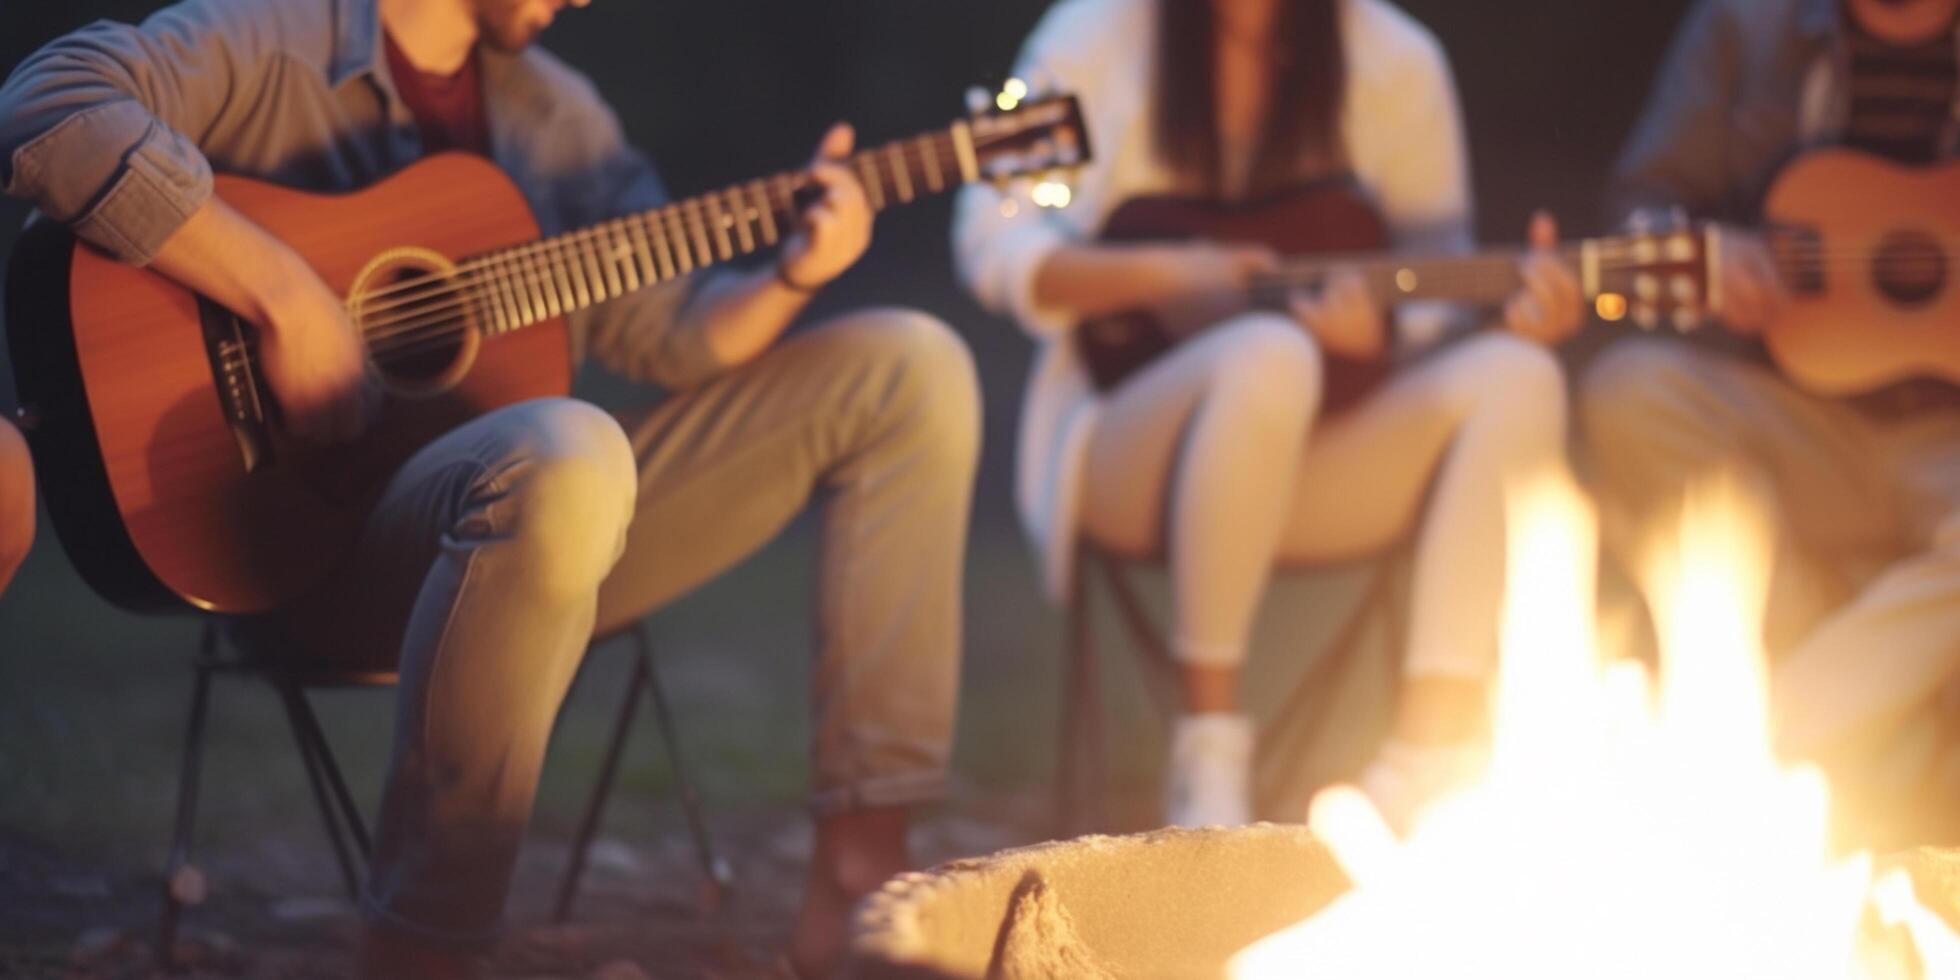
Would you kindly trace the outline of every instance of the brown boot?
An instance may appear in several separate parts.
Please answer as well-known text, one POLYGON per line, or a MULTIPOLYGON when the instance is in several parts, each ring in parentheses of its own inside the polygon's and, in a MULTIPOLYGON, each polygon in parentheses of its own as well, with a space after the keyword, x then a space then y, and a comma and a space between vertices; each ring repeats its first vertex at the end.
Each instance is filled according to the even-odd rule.
POLYGON ((454 947, 408 937, 396 932, 370 926, 364 930, 356 974, 362 980, 477 980, 481 975, 477 956, 454 947))

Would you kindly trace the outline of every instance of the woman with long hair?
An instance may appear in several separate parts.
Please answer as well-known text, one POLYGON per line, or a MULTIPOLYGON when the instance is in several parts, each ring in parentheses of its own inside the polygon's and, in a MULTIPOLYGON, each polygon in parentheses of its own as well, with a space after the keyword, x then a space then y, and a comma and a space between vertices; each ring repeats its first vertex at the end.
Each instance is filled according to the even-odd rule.
MULTIPOLYGON (((1018 504, 1041 549, 1050 596, 1064 599, 1079 539, 1114 552, 1168 560, 1183 703, 1172 730, 1165 815, 1172 824, 1235 824, 1250 819, 1252 727, 1238 709, 1239 673, 1256 607, 1276 564, 1329 562, 1377 553, 1413 531, 1418 535, 1405 675, 1388 739, 1360 781, 1397 822, 1478 768, 1504 576, 1503 486, 1512 475, 1562 465, 1566 403, 1560 367, 1543 346, 1575 331, 1581 317, 1577 282, 1543 249, 1523 262, 1524 285, 1504 307, 1504 326, 1413 357, 1445 334, 1459 311, 1433 305, 1382 310, 1353 270, 1336 271, 1316 293, 1295 293, 1286 312, 1245 312, 1212 322, 1106 390, 1098 391, 1071 334, 1083 320, 1241 289, 1277 259, 1268 249, 1199 240, 1098 242, 1104 222, 1125 201, 1163 195, 1226 203, 1261 202, 1313 181, 1348 178, 1382 217, 1395 250, 1430 253, 1467 249, 1472 240, 1467 168, 1453 79, 1436 38, 1387 0, 1060 0, 1027 41, 1017 73, 1081 97, 1095 160, 1073 177, 1073 203, 1060 211, 1032 206, 1024 189, 969 188, 959 201, 953 237, 961 275, 982 304, 1020 321, 1041 346, 1022 416, 1018 504), (1321 411, 1330 366, 1391 363, 1389 380, 1339 412, 1321 411)), ((1549 246, 1557 232, 1542 215, 1531 230, 1534 245, 1549 246)))

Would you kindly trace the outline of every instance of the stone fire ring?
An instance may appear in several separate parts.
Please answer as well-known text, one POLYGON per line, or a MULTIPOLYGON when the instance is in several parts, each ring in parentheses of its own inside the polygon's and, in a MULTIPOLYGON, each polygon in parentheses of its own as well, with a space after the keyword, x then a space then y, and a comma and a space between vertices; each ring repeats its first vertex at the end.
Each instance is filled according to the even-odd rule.
POLYGON ((854 976, 862 978, 1028 980, 1047 978, 1221 977, 1228 958, 1247 944, 1316 913, 1349 886, 1329 851, 1301 826, 1262 824, 1235 829, 1167 830, 1125 837, 1096 836, 1011 850, 894 878, 859 907, 852 949, 854 976))

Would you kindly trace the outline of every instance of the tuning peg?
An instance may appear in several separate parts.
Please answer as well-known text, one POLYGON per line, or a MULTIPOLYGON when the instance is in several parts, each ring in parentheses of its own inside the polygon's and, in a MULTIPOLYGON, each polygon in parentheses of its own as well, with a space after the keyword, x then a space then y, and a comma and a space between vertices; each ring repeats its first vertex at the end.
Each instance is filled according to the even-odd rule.
POLYGON ((1067 207, 1072 199, 1072 191, 1068 184, 1054 179, 1050 176, 1045 176, 1031 190, 1031 198, 1037 206, 1049 209, 1059 209, 1067 207))
POLYGON ((1005 82, 993 102, 1001 112, 1011 112, 1027 98, 1030 90, 1028 84, 1018 77, 1010 77, 1005 82))
POLYGON ((966 89, 965 94, 965 102, 968 110, 971 114, 978 115, 983 114, 990 110, 993 104, 992 100, 985 88, 978 86, 973 86, 966 89))

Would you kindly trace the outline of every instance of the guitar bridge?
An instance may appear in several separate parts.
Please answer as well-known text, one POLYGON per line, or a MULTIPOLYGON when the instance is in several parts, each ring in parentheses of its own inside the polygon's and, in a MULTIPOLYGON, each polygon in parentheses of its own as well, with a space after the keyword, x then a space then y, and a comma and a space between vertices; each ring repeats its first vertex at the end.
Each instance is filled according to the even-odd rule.
POLYGON ((269 429, 268 402, 259 385, 255 365, 255 342, 244 323, 227 309, 200 296, 198 302, 204 342, 221 406, 238 447, 244 472, 251 473, 270 463, 274 458, 269 429))

